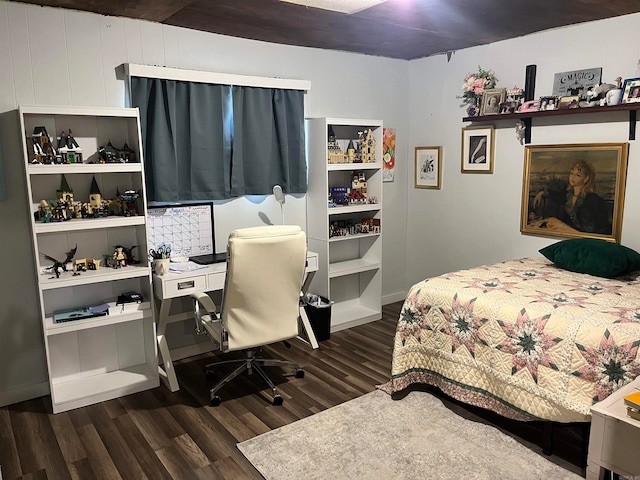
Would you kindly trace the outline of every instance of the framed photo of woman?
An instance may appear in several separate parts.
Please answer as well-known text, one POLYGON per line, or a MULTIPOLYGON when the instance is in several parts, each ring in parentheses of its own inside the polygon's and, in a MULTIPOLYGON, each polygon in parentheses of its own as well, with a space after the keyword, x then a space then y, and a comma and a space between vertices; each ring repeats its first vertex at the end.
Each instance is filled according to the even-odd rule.
POLYGON ((486 115, 490 115, 499 114, 499 107, 501 103, 505 101, 506 93, 506 88, 496 88, 494 89, 488 89, 483 92, 480 112, 480 116, 486 115))
POLYGON ((461 173, 493 173, 494 141, 494 128, 491 124, 490 126, 472 127, 467 127, 462 129, 462 146, 461 173))
POLYGON ((626 181, 628 143, 600 143, 596 144, 581 144, 526 146, 521 217, 521 233, 568 238, 597 238, 620 243, 626 181))

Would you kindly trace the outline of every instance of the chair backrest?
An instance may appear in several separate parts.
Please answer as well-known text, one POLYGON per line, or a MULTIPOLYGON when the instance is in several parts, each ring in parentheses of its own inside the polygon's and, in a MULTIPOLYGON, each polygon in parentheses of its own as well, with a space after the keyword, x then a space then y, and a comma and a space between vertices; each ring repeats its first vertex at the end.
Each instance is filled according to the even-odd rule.
POLYGON ((286 225, 280 226, 271 225, 234 230, 229 236, 227 248, 228 252, 226 277, 221 310, 221 318, 227 334, 227 344, 226 351, 245 349, 293 338, 298 334, 299 301, 306 262, 306 235, 299 227, 286 225))

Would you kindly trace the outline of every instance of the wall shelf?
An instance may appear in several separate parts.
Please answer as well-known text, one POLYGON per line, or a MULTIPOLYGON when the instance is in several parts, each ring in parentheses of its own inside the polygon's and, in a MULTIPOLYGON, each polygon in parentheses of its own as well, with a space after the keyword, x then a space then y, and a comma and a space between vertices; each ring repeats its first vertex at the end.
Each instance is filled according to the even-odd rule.
POLYGON ((640 109, 640 103, 631 103, 604 107, 598 106, 582 108, 526 112, 519 112, 506 114, 488 115, 472 117, 464 117, 462 121, 474 123, 484 123, 508 120, 522 120, 525 124, 525 143, 531 143, 531 124, 533 119, 544 117, 558 117, 581 116, 599 114, 606 114, 628 112, 629 118, 629 140, 635 140, 636 136, 636 130, 637 110, 640 109))

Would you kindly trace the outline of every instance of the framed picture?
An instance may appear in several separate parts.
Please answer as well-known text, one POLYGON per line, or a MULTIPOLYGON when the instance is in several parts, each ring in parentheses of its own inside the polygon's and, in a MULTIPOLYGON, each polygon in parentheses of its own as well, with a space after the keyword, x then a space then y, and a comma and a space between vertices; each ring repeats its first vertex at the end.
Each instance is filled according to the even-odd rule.
POLYGON ((577 94, 572 96, 563 96, 558 99, 557 109, 566 109, 579 108, 580 97, 577 94))
POLYGON ((625 80, 623 86, 623 90, 621 102, 622 104, 629 103, 633 103, 640 102, 640 78, 631 78, 625 80))
POLYGON ((554 110, 557 108, 558 98, 559 97, 553 96, 542 96, 544 97, 540 97, 539 110, 541 111, 550 110, 554 110))
POLYGON ((461 161, 462 165, 461 170, 462 173, 493 173, 494 141, 494 126, 469 127, 462 128, 462 157, 461 161))
POLYGON ((440 189, 441 187, 442 168, 441 164, 442 160, 442 147, 438 146, 421 146, 415 148, 415 188, 440 189))
POLYGON ((600 143, 596 144, 581 144, 526 146, 521 217, 521 233, 567 238, 582 237, 597 238, 620 242, 627 167, 628 143, 600 143))
POLYGON ((480 116, 485 115, 491 115, 499 113, 499 107, 501 103, 505 101, 506 95, 506 88, 496 88, 494 89, 488 89, 483 92, 482 98, 482 102, 480 112, 480 116))
POLYGON ((514 113, 518 107, 518 103, 515 101, 504 101, 506 102, 501 102, 499 105, 499 113, 501 114, 505 114, 514 113))

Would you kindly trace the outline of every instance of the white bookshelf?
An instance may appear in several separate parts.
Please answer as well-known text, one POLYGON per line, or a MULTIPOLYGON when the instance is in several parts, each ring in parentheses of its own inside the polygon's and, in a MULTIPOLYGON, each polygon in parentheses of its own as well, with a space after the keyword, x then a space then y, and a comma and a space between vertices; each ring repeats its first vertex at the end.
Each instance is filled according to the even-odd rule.
POLYGON ((31 225, 35 274, 38 282, 39 299, 53 413, 57 413, 159 386, 156 334, 151 272, 147 254, 147 227, 144 171, 138 109, 22 106, 19 111, 22 132, 28 208, 32 218, 31 225), (133 189, 141 194, 136 203, 136 215, 89 218, 43 223, 35 215, 42 200, 54 200, 63 176, 73 191, 74 201, 87 202, 93 177, 104 199, 114 199, 117 193, 133 189), (36 127, 45 127, 55 146, 61 132, 71 130, 82 151, 84 163, 68 164, 37 164, 31 162, 28 140, 36 127), (46 254, 61 261, 77 245, 76 259, 89 258, 101 261, 100 268, 74 275, 73 271, 61 272, 59 278, 45 268, 53 264, 40 254, 46 254), (109 315, 58 323, 53 322, 54 311, 84 307, 101 303, 109 303, 109 315), (99 148, 110 142, 118 149, 126 143, 135 153, 135 163, 99 163, 99 148), (104 265, 104 257, 112 255, 117 244, 133 249, 133 256, 139 263, 116 269, 104 265), (140 292, 146 301, 124 310, 115 304, 118 295, 129 291, 140 292))
POLYGON ((307 228, 309 248, 319 253, 319 269, 314 277, 310 291, 328 298, 334 302, 332 309, 332 331, 337 331, 381 318, 382 310, 381 300, 382 292, 382 236, 384 232, 382 217, 382 136, 383 122, 378 120, 329 118, 309 118, 307 122, 307 134, 309 161, 309 183, 307 195, 307 228), (345 152, 350 139, 356 142, 359 132, 371 129, 376 143, 374 163, 328 163, 328 132, 331 125, 337 141, 345 152), (328 198, 330 187, 351 186, 351 174, 356 171, 364 173, 367 181, 367 196, 376 198, 378 202, 344 206, 329 206, 328 198), (354 234, 330 237, 329 222, 342 219, 355 221, 371 217, 380 221, 381 229, 379 233, 354 234))

